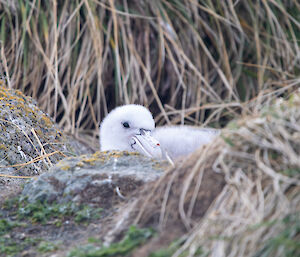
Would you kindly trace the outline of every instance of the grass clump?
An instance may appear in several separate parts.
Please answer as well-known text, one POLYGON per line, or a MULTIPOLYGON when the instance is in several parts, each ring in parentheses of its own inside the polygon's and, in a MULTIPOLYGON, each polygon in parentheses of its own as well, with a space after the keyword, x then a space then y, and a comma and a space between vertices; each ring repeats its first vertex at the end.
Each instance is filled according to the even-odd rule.
POLYGON ((88 240, 91 242, 93 241, 98 243, 95 245, 89 244, 85 246, 72 250, 67 257, 83 257, 87 256, 100 257, 127 256, 137 247, 143 244, 154 235, 153 230, 146 228, 140 229, 134 226, 131 226, 126 233, 123 239, 119 242, 113 243, 108 247, 103 246, 99 246, 98 240, 88 240))
POLYGON ((158 239, 149 241, 140 251, 159 248, 163 249, 153 254, 160 256, 179 255, 198 256, 195 249, 202 249, 211 257, 220 255, 236 257, 241 256, 249 257, 258 256, 274 257, 289 256, 299 256, 300 173, 298 172, 300 168, 300 126, 300 92, 294 94, 287 100, 279 99, 275 100, 270 107, 255 115, 246 116, 242 119, 237 120, 235 124, 223 130, 222 135, 213 142, 198 150, 162 176, 157 183, 146 186, 140 193, 137 201, 131 205, 133 214, 129 222, 135 222, 141 226, 150 225, 159 229, 158 239), (178 238, 185 238, 185 242, 175 247, 165 245, 178 238))

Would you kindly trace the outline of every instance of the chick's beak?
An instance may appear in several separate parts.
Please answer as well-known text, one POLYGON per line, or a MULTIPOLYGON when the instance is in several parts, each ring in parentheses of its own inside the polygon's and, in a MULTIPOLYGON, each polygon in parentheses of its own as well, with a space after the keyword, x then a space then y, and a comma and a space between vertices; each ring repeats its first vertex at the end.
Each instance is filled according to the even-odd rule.
POLYGON ((162 158, 162 149, 161 149, 159 141, 154 138, 151 134, 151 130, 146 130, 141 128, 138 134, 134 135, 131 139, 131 146, 134 150, 139 152, 149 157, 156 158, 162 158))

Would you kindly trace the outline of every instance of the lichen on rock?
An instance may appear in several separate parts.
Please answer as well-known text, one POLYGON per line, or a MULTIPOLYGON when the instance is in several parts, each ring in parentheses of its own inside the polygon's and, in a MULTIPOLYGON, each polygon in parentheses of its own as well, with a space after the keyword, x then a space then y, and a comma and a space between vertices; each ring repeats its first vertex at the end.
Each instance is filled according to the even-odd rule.
POLYGON ((157 161, 135 153, 119 152, 112 152, 98 152, 92 154, 75 157, 66 158, 50 169, 49 172, 40 175, 38 179, 33 179, 26 184, 22 193, 22 197, 27 199, 30 202, 42 201, 62 203, 71 201, 81 203, 96 205, 102 208, 108 209, 115 203, 125 198, 128 194, 147 182, 153 181, 159 178, 168 164, 162 161, 158 166, 157 161))
POLYGON ((53 121, 50 117, 38 108, 35 101, 30 97, 23 95, 19 90, 8 89, 4 86, 2 81, 0 81, 0 175, 0 185, 12 184, 19 184, 24 182, 19 178, 13 178, 13 176, 31 176, 38 175, 44 172, 64 157, 90 152, 88 148, 77 142, 78 147, 74 147, 74 139, 63 134, 63 133, 53 121))

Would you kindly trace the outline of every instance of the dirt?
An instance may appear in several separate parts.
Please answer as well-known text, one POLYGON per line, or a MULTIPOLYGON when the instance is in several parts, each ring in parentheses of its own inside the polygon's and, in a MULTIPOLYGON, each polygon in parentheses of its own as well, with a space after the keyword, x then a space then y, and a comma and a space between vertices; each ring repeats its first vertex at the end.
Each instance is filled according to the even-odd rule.
POLYGON ((87 243, 87 239, 92 237, 97 238, 101 235, 103 225, 102 221, 113 215, 117 208, 112 208, 109 210, 103 210, 101 213, 101 217, 90 220, 86 222, 80 223, 74 221, 74 216, 68 216, 60 218, 51 218, 45 223, 37 222, 33 222, 27 218, 19 220, 17 219, 15 213, 18 211, 16 207, 7 209, 3 207, 6 201, 20 195, 20 188, 17 192, 13 190, 12 186, 6 186, 7 192, 0 191, 0 197, 0 220, 5 219, 19 222, 21 225, 14 228, 3 235, 2 238, 9 240, 15 244, 21 246, 23 245, 20 250, 16 249, 10 252, 3 249, 4 244, 1 245, 1 233, 0 236, 0 256, 28 256, 32 257, 37 256, 51 256, 54 252, 50 250, 45 252, 41 252, 40 247, 41 242, 46 242, 58 246, 55 250, 55 256, 66 256, 70 249, 74 249, 79 245, 83 245, 87 243))
MULTIPOLYGON (((0 242, 1 256, 68 256, 71 251, 75 252, 75 256, 83 256, 80 249, 90 245, 89 238, 103 242, 92 245, 92 249, 115 242, 121 242, 131 224, 141 228, 151 228, 156 231, 156 235, 149 238, 145 244, 132 251, 130 256, 147 256, 155 249, 165 248, 190 230, 203 216, 216 197, 222 190, 225 183, 223 175, 215 172, 211 167, 219 151, 210 152, 205 148, 197 153, 177 163, 176 167, 170 169, 155 180, 148 182, 150 177, 158 172, 151 160, 147 161, 144 157, 110 152, 111 158, 99 153, 66 159, 48 172, 26 184, 24 188, 7 185, 4 190, 0 191, 0 222, 7 231, 0 231, 0 242), (202 151, 206 151, 206 160, 199 166, 199 157, 202 151), (41 193, 46 194, 44 202, 40 203, 34 196, 41 193), (181 216, 179 203, 181 198, 184 199, 182 203, 187 217, 181 216), (166 192, 168 192, 168 200, 163 208, 166 192), (109 176, 110 184, 105 183, 108 179, 109 169, 113 173, 109 176), (143 173, 145 171, 145 181, 139 180, 143 173), (115 166, 114 158, 118 158, 118 167, 115 166), (189 182, 186 193, 182 188, 189 182), (117 187, 111 187, 112 184, 117 186, 121 192, 117 193, 117 187), (199 187, 199 178, 203 179, 199 187), (13 202, 15 196, 20 197, 13 202), (4 202, 10 200, 10 205, 4 202), (198 165, 198 169, 193 168, 198 165), (68 191, 70 187, 74 189, 68 191)), ((130 240, 122 243, 130 248, 130 240)), ((120 249, 124 248, 122 244, 120 249)))
MULTIPOLYGON (((145 203, 147 199, 146 195, 155 187, 155 182, 151 182, 135 190, 128 196, 126 200, 121 199, 108 209, 102 210, 100 217, 90 219, 84 223, 76 222, 74 215, 68 215, 58 218, 49 217, 46 222, 32 222, 29 217, 18 220, 16 213, 18 208, 15 206, 12 208, 4 208, 6 200, 12 199, 21 194, 21 187, 15 192, 12 186, 7 186, 7 192, 0 192, 1 197, 0 204, 1 208, 0 213, 0 220, 3 219, 20 222, 22 226, 17 226, 0 237, 0 243, 1 238, 14 244, 19 245, 20 249, 15 249, 11 251, 12 255, 5 249, 6 252, 1 252, 0 256, 51 256, 55 257, 66 256, 73 250, 80 246, 89 245, 89 238, 98 239, 104 243, 108 235, 112 231, 112 241, 120 241, 125 233, 129 226, 135 223, 135 219, 141 209, 141 203, 145 203), (119 221, 124 218, 124 221, 117 230, 116 228, 119 221)), ((162 232, 148 240, 146 244, 132 252, 129 256, 148 256, 155 249, 159 249, 167 246, 186 232, 186 229, 175 211, 172 215, 170 214, 166 223, 167 229, 163 229, 162 232)), ((207 182, 201 190, 200 197, 196 202, 194 216, 195 219, 199 219, 205 212, 214 198, 222 188, 222 179, 220 174, 206 172, 204 178, 207 182), (202 203, 201 207, 198 202, 202 203)), ((138 226, 147 227, 151 227, 159 232, 158 220, 159 208, 159 202, 156 198, 156 203, 151 202, 155 198, 152 198, 147 206, 146 215, 142 216, 141 220, 137 222, 138 226)), ((189 171, 190 165, 184 165, 180 170, 177 183, 175 183, 175 189, 189 171)), ((178 197, 175 190, 170 193, 171 199, 178 197)), ((167 174, 164 179, 170 179, 167 174)), ((116 192, 114 197, 118 198, 116 192)), ((99 207, 94 205, 93 208, 99 207)))

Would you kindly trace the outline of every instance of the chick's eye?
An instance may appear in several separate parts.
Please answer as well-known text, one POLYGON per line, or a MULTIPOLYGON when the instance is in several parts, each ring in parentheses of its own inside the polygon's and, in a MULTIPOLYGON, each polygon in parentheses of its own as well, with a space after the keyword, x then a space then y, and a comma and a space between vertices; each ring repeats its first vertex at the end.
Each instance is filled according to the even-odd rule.
POLYGON ((123 125, 124 128, 130 128, 130 127, 128 122, 124 122, 123 125))

